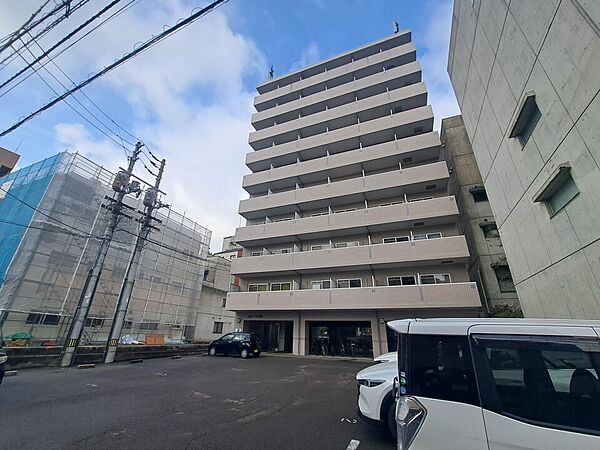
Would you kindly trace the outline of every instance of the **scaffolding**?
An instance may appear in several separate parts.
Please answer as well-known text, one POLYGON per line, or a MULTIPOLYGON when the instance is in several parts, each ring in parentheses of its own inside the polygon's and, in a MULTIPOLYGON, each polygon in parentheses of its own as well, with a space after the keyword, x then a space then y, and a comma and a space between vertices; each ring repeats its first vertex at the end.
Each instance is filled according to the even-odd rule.
MULTIPOLYGON (((63 343, 90 267, 96 254, 102 234, 108 220, 108 214, 102 205, 108 203, 105 197, 115 194, 110 187, 114 174, 79 154, 64 152, 0 178, 0 323, 3 336, 26 332, 33 336, 32 345, 48 342, 63 343)), ((162 334, 167 342, 176 343, 194 339, 204 271, 206 267, 211 232, 183 215, 169 209, 156 215, 162 222, 146 244, 123 332, 143 341, 146 334, 162 334)), ((84 330, 83 343, 104 343, 108 337, 119 291, 139 225, 135 211, 143 209, 140 199, 128 196, 125 202, 131 209, 129 217, 121 217, 102 272, 98 288, 84 330)))

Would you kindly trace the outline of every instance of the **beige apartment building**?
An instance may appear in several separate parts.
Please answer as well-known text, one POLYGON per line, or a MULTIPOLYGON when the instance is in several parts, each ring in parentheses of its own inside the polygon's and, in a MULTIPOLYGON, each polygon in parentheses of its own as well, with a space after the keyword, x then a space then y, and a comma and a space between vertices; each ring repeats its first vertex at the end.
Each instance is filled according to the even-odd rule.
POLYGON ((388 351, 395 343, 385 327, 386 321, 409 317, 475 316, 482 308, 476 284, 469 281, 466 264, 470 256, 465 238, 457 230, 458 209, 455 197, 448 195, 448 167, 440 157, 441 142, 437 133, 433 131, 433 111, 427 103, 427 95, 410 30, 392 35, 258 85, 252 124, 256 130, 250 134, 246 164, 252 172, 244 177, 243 186, 250 198, 240 201, 239 212, 246 220, 246 225, 236 230, 234 241, 244 249, 232 262, 232 274, 240 278, 240 292, 228 293, 227 308, 237 313, 236 328, 262 334, 264 350, 292 352, 296 354, 373 355, 388 351))
POLYGON ((17 154, 1 147, 0 148, 0 178, 6 175, 12 170, 13 170, 20 157, 21 156, 17 154))
POLYGON ((600 313, 600 95, 600 2, 584 0, 513 1, 496 0, 455 0, 448 65, 448 70, 503 243, 524 314, 528 317, 599 319, 600 313))

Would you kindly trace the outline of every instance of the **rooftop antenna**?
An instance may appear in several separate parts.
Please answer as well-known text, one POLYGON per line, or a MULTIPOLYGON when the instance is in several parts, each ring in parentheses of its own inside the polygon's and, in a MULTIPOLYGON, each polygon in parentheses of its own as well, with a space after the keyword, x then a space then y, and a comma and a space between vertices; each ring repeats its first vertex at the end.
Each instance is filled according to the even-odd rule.
POLYGON ((399 33, 400 29, 399 25, 397 21, 393 21, 394 34, 395 34, 399 33))
POLYGON ((270 67, 269 73, 268 71, 269 75, 269 79, 273 79, 274 75, 274 69, 272 64, 270 67))

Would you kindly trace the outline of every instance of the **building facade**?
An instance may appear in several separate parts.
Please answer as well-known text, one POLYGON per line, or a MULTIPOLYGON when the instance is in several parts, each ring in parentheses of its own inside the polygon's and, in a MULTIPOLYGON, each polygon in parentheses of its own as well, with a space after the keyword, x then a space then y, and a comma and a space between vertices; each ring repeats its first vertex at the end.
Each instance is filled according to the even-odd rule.
POLYGON ((529 317, 568 318, 600 318, 600 195, 600 148, 600 52, 599 3, 580 0, 516 1, 455 0, 448 65, 449 73, 504 246, 524 314, 529 317))
MULTIPOLYGON (((62 343, 68 330, 88 272, 95 257, 108 217, 104 204, 108 203, 105 197, 114 195, 111 186, 114 175, 107 170, 78 154, 61 153, 0 178, 0 191, 4 194, 0 201, 0 325, 3 336, 24 332, 33 335, 32 345, 47 341, 62 343)), ((202 301, 203 275, 206 267, 211 231, 168 208, 156 215, 161 221, 145 246, 123 332, 141 341, 149 334, 162 334, 166 342, 179 342, 204 338, 207 333, 198 329, 198 318, 218 312, 202 301)), ((96 294, 86 322, 83 343, 104 343, 109 333, 120 288, 138 227, 136 210, 142 209, 141 201, 127 195, 125 201, 129 217, 121 217, 104 266, 96 294)), ((225 296, 221 292, 219 303, 220 309, 225 296)))
POLYGON ((459 233, 465 235, 471 256, 468 265, 469 279, 478 283, 480 294, 485 311, 489 315, 499 314, 502 312, 517 311, 520 307, 515 287, 499 233, 475 158, 462 117, 460 115, 442 119, 440 134, 443 147, 442 155, 448 166, 450 174, 449 185, 449 193, 455 197, 460 215, 458 222, 459 233))
POLYGON ((455 197, 448 195, 448 168, 440 158, 440 138, 433 130, 433 111, 427 104, 427 94, 410 31, 401 32, 258 85, 252 124, 256 130, 248 138, 252 149, 245 161, 252 173, 244 177, 243 186, 250 198, 240 201, 239 212, 246 220, 246 226, 236 229, 235 242, 243 247, 242 256, 232 259, 232 273, 240 278, 240 292, 230 292, 227 307, 237 313, 236 327, 262 335, 263 349, 303 354, 370 355, 388 351, 396 342, 386 329, 386 321, 407 317, 466 316, 478 314, 481 304, 475 283, 469 281, 466 264, 470 256, 465 239, 457 229, 458 210, 455 197))
POLYGON ((12 170, 13 170, 20 157, 20 155, 0 147, 0 178, 6 175, 12 170))

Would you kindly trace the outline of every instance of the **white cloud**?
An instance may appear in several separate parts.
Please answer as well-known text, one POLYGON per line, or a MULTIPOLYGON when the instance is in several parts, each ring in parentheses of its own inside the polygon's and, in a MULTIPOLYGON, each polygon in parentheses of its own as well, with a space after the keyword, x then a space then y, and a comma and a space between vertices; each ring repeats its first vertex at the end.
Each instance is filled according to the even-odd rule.
POLYGON ((420 59, 423 72, 423 77, 429 92, 429 101, 434 111, 435 119, 434 129, 439 130, 442 118, 460 114, 460 110, 456 101, 454 94, 447 72, 447 63, 452 17, 452 2, 448 0, 430 1, 424 8, 432 13, 427 15, 428 21, 421 39, 416 46, 424 51, 420 59))
POLYGON ((312 64, 317 62, 321 59, 320 54, 320 50, 316 42, 312 41, 306 48, 304 48, 298 60, 295 61, 290 68, 290 72, 298 69, 312 64))
MULTIPOLYGON (((252 93, 244 89, 244 78, 262 72, 266 65, 264 56, 250 39, 232 30, 227 17, 227 5, 206 16, 120 67, 86 89, 87 94, 93 98, 99 93, 113 96, 110 103, 123 105, 132 111, 131 129, 159 156, 167 159, 163 186, 168 195, 165 199, 174 209, 213 231, 212 251, 220 250, 221 238, 232 234, 239 223, 238 202, 245 195, 241 188, 242 177, 245 172, 244 159, 249 148, 247 142, 252 111, 252 93)), ((133 48, 136 42, 141 42, 162 31, 165 25, 174 25, 180 18, 188 16, 195 5, 183 0, 166 0, 149 5, 142 3, 104 26, 56 59, 61 67, 75 79, 82 79, 99 70, 133 48)), ((125 162, 124 151, 108 139, 95 137, 89 125, 70 121, 61 123, 54 127, 54 146, 57 151, 77 151, 113 170, 125 162)), ((17 2, 17 8, 0 7, 0 29, 14 29, 24 21, 34 8, 31 2, 17 2)), ((69 29, 99 8, 97 4, 70 19, 69 29)), ((56 32, 42 41, 48 45, 65 32, 58 26, 56 32)), ((145 169, 138 165, 141 176, 145 169)))

